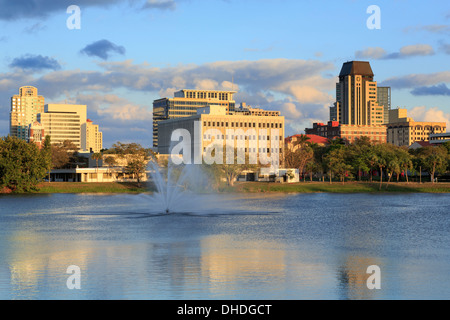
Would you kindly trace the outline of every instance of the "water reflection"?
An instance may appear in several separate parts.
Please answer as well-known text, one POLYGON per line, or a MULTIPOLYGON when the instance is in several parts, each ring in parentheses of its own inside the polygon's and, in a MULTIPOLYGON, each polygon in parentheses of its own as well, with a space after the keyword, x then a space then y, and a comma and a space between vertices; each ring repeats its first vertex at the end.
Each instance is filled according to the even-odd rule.
MULTIPOLYGON (((232 199, 239 202, 239 211, 202 212, 195 214, 157 215, 146 209, 145 197, 121 196, 87 196, 61 195, 43 198, 26 198, 8 207, 0 207, 0 291, 0 299, 317 299, 448 298, 449 253, 447 249, 449 224, 448 215, 436 201, 437 198, 423 195, 421 201, 429 211, 425 220, 422 206, 404 208, 405 198, 374 198, 365 195, 349 197, 321 194, 270 198, 232 199), (368 290, 366 283, 369 276, 366 272, 369 265, 379 265, 382 270, 382 290, 368 290), (81 290, 68 290, 66 268, 71 265, 77 265, 82 269, 81 290), (152 219, 135 219, 151 215, 152 219), (332 206, 333 210, 323 210, 332 206)), ((438 198, 444 205, 449 198, 438 198)))

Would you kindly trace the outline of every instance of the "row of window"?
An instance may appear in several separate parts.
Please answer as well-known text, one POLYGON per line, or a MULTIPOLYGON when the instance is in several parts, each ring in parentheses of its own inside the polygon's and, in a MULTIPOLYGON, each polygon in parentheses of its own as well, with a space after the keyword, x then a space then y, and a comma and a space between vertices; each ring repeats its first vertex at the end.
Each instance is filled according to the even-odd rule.
MULTIPOLYGON (((221 134, 223 135, 217 135, 216 134, 215 139, 228 140, 229 138, 232 140, 236 139, 240 140, 249 141, 256 141, 256 135, 249 135, 251 136, 243 135, 225 135, 221 134)), ((270 140, 270 136, 260 135, 258 135, 258 140, 261 141, 268 141, 270 140)), ((204 139, 207 140, 211 140, 211 135, 209 134, 204 134, 204 139)), ((274 136, 274 140, 276 141, 281 140, 279 141, 283 140, 282 136, 274 136)))
MULTIPOLYGON (((255 122, 251 123, 243 122, 231 122, 231 128, 236 127, 236 128, 240 127, 247 128, 256 128, 256 124, 255 122)), ((218 122, 204 121, 203 124, 204 127, 229 127, 229 123, 227 122, 218 122)), ((282 128, 282 123, 258 123, 258 128, 282 128)))

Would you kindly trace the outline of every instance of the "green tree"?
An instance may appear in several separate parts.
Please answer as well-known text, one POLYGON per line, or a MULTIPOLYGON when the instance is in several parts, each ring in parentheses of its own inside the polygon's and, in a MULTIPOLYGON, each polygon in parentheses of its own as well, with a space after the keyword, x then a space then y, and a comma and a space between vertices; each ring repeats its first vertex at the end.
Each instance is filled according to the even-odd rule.
POLYGON ((136 143, 124 143, 118 142, 113 145, 112 149, 108 150, 108 154, 117 154, 121 158, 126 160, 127 164, 125 169, 126 173, 131 174, 136 177, 139 188, 141 185, 141 178, 146 172, 147 164, 151 158, 156 158, 156 154, 150 149, 147 149, 136 143))
POLYGON ((52 161, 52 152, 51 139, 49 135, 47 135, 44 140, 43 147, 41 151, 43 155, 45 161, 44 165, 48 173, 48 181, 51 182, 51 171, 53 166, 52 161))
POLYGON ((435 180, 435 173, 442 173, 446 171, 448 164, 448 153, 445 147, 441 146, 429 146, 418 149, 417 155, 421 164, 422 168, 426 170, 430 175, 431 180, 434 184, 435 180))
POLYGON ((37 190, 37 185, 45 176, 47 171, 46 167, 48 160, 48 155, 44 152, 40 151, 36 144, 32 143, 28 143, 23 140, 13 137, 8 136, 8 137, 0 139, 0 189, 7 189, 17 193, 29 192, 37 190))
POLYGON ((330 184, 331 182, 333 172, 340 177, 340 180, 344 185, 346 177, 351 177, 350 171, 354 168, 350 164, 346 163, 345 158, 346 148, 335 148, 329 151, 324 157, 324 161, 329 171, 330 179, 330 184))

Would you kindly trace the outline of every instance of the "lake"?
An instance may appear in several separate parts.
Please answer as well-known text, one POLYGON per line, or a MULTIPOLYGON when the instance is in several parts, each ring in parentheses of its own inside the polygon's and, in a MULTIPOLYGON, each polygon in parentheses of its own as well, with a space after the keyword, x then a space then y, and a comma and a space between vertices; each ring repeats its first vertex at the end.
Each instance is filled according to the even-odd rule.
POLYGON ((450 198, 448 194, 278 194, 205 195, 194 198, 199 210, 188 209, 164 215, 149 195, 52 194, 48 195, 0 195, 0 299, 298 299, 450 299, 450 198), (66 283, 68 278, 67 267, 77 265, 81 271, 81 290, 68 290, 66 283), (373 265, 379 266, 381 289, 369 290, 367 286, 367 268, 373 265))

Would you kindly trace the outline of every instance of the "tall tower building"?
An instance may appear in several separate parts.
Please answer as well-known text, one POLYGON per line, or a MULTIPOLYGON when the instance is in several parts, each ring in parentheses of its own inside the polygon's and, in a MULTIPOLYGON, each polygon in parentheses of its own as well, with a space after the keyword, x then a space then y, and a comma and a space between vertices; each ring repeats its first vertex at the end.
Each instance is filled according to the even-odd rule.
POLYGON ((369 62, 361 61, 352 61, 344 63, 339 75, 339 83, 336 84, 336 102, 330 109, 330 121, 337 121, 341 124, 350 125, 382 125, 384 122, 384 113, 383 106, 378 105, 377 88, 377 84, 374 80, 374 75, 369 62))
POLYGON ((38 95, 38 91, 37 88, 30 86, 24 86, 19 89, 19 95, 14 95, 11 99, 10 126, 10 135, 25 140, 29 140, 29 128, 37 119, 37 115, 44 112, 44 97, 38 95))
POLYGON ((197 108, 206 107, 213 104, 214 105, 225 107, 227 113, 234 112, 235 110, 235 101, 233 100, 233 96, 237 91, 199 90, 188 90, 184 89, 174 93, 174 98, 164 98, 153 101, 153 146, 158 148, 158 122, 165 120, 178 118, 192 116, 197 114, 197 108))
POLYGON ((87 119, 86 123, 81 126, 81 146, 82 150, 95 153, 99 153, 103 147, 103 140, 102 133, 99 129, 99 125, 94 125, 91 119, 87 119))
POLYGON ((391 87, 377 87, 377 91, 378 103, 381 106, 383 106, 384 112, 384 124, 388 124, 389 122, 389 110, 391 110, 391 87))

